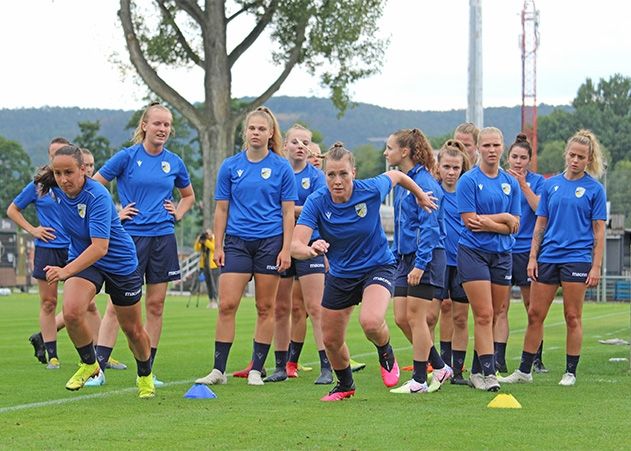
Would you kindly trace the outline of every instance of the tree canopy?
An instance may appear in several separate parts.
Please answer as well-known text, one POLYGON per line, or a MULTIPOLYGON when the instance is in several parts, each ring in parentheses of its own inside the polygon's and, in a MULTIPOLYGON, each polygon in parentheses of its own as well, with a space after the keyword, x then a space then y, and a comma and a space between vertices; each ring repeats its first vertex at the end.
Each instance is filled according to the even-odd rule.
POLYGON ((33 171, 30 158, 21 145, 14 141, 7 140, 0 135, 0 180, 2 180, 3 188, 0 192, 0 207, 2 210, 2 216, 12 201, 30 181, 33 175, 33 171))

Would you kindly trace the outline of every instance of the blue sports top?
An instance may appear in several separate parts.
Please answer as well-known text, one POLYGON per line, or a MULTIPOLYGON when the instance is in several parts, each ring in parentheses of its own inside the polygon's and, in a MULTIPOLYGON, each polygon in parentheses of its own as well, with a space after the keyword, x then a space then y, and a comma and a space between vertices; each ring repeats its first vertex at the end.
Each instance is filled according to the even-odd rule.
POLYGON ((442 208, 444 211, 444 221, 446 226, 447 234, 445 245, 447 265, 452 266, 457 266, 457 258, 458 242, 464 228, 460 214, 458 213, 456 192, 448 192, 444 191, 444 195, 442 203, 442 208))
MULTIPOLYGON (((515 238, 515 243, 512 252, 515 253, 524 253, 530 251, 532 238, 536 219, 536 215, 534 210, 530 206, 525 195, 522 192, 521 201, 521 209, 520 228, 515 238)), ((528 172, 526 176, 526 182, 535 195, 540 195, 542 190, 545 179, 542 175, 532 172, 528 172)))
POLYGON ((12 202, 21 210, 27 208, 29 204, 34 203, 40 226, 54 228, 55 239, 47 242, 41 240, 37 238, 35 240, 35 246, 46 248, 68 248, 70 241, 61 222, 59 209, 55 201, 51 192, 43 196, 39 196, 34 182, 30 182, 15 198, 12 202))
POLYGON ((321 237, 330 244, 327 256, 329 260, 331 275, 341 278, 354 278, 364 276, 371 268, 395 263, 395 258, 390 249, 380 220, 380 207, 392 186, 390 178, 384 174, 367 180, 354 180, 352 195, 348 202, 342 203, 333 202, 328 188, 324 187, 315 192, 307 199, 297 223, 314 229, 319 228, 321 237))
POLYGON ((296 183, 293 171, 288 161, 282 157, 269 150, 267 156, 258 162, 252 162, 248 160, 246 150, 224 160, 218 174, 215 193, 215 200, 229 200, 229 205, 226 234, 239 237, 245 240, 251 240, 274 237, 283 234, 282 209, 282 201, 298 201, 296 183))
POLYGON ((132 218, 124 221, 123 225, 131 236, 158 236, 174 234, 175 217, 164 208, 164 200, 173 200, 173 188, 183 189, 191 184, 188 172, 181 158, 165 148, 158 155, 151 155, 144 148, 142 144, 137 144, 130 147, 123 149, 110 158, 98 172, 102 176, 109 181, 117 178, 117 189, 121 204, 125 206, 134 201, 139 213, 132 218))
POLYGON ((567 180, 563 173, 545 180, 539 204, 536 215, 548 218, 547 226, 541 246, 538 261, 545 263, 591 262, 594 240, 592 220, 607 220, 606 203, 606 196, 602 185, 587 173, 579 180, 567 180))
POLYGON ((108 253, 92 265, 96 268, 112 274, 123 275, 131 274, 138 266, 134 242, 122 226, 110 194, 106 188, 98 182, 90 178, 86 178, 85 185, 79 194, 74 198, 70 198, 58 187, 52 188, 58 203, 63 223, 70 236, 69 261, 73 260, 86 250, 91 243, 91 238, 103 238, 109 240, 108 253))
MULTIPOLYGON (((303 206, 308 196, 322 187, 326 186, 325 176, 323 172, 309 163, 307 163, 306 167, 301 171, 297 173, 294 173, 298 192, 298 200, 296 203, 297 206, 303 206)), ((313 233, 311 239, 314 240, 321 238, 316 228, 313 233)))
POLYGON ((428 214, 424 209, 417 204, 415 196, 401 186, 394 186, 394 214, 395 218, 393 247, 399 255, 416 253, 415 267, 424 270, 431 260, 434 248, 441 247, 441 233, 444 228, 444 215, 442 203, 443 191, 436 180, 423 165, 417 164, 406 174, 411 178, 425 191, 431 191, 437 199, 438 210, 428 214))
MULTIPOLYGON (((509 213, 516 216, 520 216, 521 212, 520 204, 521 194, 518 183, 515 179, 500 168, 497 176, 493 178, 486 176, 477 166, 462 175, 458 182, 456 192, 459 213, 475 213, 485 215, 504 213, 509 213)), ((464 227, 458 243, 467 247, 493 253, 507 252, 512 250, 514 242, 514 236, 489 232, 474 232, 464 227)))

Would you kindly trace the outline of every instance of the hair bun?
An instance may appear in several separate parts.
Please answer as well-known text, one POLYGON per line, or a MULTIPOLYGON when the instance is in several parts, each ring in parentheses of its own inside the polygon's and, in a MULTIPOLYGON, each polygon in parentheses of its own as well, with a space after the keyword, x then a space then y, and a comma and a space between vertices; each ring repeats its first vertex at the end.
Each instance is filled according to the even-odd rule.
POLYGON ((518 142, 528 142, 528 138, 526 134, 522 133, 519 133, 516 137, 515 141, 518 142))
POLYGON ((342 142, 338 141, 336 141, 331 147, 331 149, 340 148, 344 149, 344 144, 342 142))

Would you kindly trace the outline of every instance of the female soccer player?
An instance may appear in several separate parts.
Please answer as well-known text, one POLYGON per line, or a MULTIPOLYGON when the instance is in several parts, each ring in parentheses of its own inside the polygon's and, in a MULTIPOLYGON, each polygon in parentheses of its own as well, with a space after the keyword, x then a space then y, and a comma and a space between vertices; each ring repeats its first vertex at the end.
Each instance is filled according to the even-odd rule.
POLYGON ((443 382, 452 376, 452 370, 442 359, 434 347, 427 321, 427 314, 436 290, 443 288, 445 265, 445 250, 440 245, 441 232, 444 228, 444 221, 442 209, 442 190, 432 174, 435 163, 431 145, 423 133, 417 129, 404 129, 396 132, 388 137, 384 155, 390 166, 398 166, 399 170, 406 174, 425 192, 432 192, 439 207, 438 211, 429 213, 419 206, 409 191, 400 186, 395 186, 394 207, 395 228, 393 247, 397 261, 397 266, 394 290, 395 319, 400 328, 409 334, 408 338, 413 346, 413 378, 398 388, 390 391, 394 393, 424 393, 429 391, 426 379, 427 362, 431 362, 434 372, 430 391, 438 390, 443 382))
POLYGON ((242 294, 250 278, 254 276, 257 317, 254 339, 252 366, 248 373, 248 385, 264 385, 261 374, 274 332, 274 304, 279 282, 279 274, 288 269, 291 263, 290 247, 294 221, 294 203, 298 199, 295 178, 291 167, 282 154, 282 141, 277 120, 267 107, 260 107, 246 115, 244 123, 244 140, 247 149, 225 160, 219 171, 215 194, 216 204, 214 228, 216 242, 215 259, 221 270, 219 281, 219 294, 220 302, 216 328, 214 362, 213 370, 206 376, 195 381, 204 384, 224 384, 228 381, 225 372, 226 364, 235 333, 235 318, 242 294))
POLYGON ((321 164, 323 158, 320 146, 318 143, 311 142, 308 147, 309 151, 308 162, 318 169, 322 169, 321 164))
POLYGON ((63 226, 70 238, 69 261, 65 267, 50 264, 44 268, 47 282, 52 285, 65 280, 63 310, 67 331, 81 359, 79 368, 66 384, 66 388, 73 391, 82 388, 86 381, 99 370, 91 332, 86 320, 87 307, 104 283, 106 292, 110 295, 120 324, 128 339, 129 345, 137 362, 137 384, 139 397, 148 398, 156 395, 151 370, 151 355, 149 337, 142 324, 142 315, 139 301, 142 295, 142 280, 137 270, 137 261, 132 240, 122 227, 109 192, 100 184, 87 176, 80 149, 69 144, 57 150, 52 161, 52 168, 47 167, 36 176, 35 182, 41 185, 41 195, 46 195, 51 189, 56 200, 63 226))
MULTIPOLYGON (((7 216, 35 238, 35 250, 34 265, 32 275, 38 282, 40 301, 39 321, 41 334, 37 333, 28 338, 35 348, 35 356, 50 369, 58 369, 60 364, 57 352, 57 328, 55 318, 57 302, 57 283, 51 284, 47 283, 44 268, 48 265, 64 266, 67 260, 69 242, 69 238, 62 226, 58 208, 54 199, 50 194, 38 196, 38 187, 34 182, 30 182, 13 201, 7 209, 7 216), (34 226, 23 216, 22 211, 32 202, 35 206, 40 226, 34 226)), ((59 148, 69 145, 69 141, 60 137, 52 140, 48 149, 49 162, 56 152, 59 148)))
MULTIPOLYGON (((521 192, 521 209, 520 228, 515 240, 512 252, 512 284, 520 287, 523 300, 527 312, 530 302, 530 280, 527 274, 527 267, 531 241, 536 219, 535 213, 538 205, 544 179, 541 175, 530 171, 528 167, 532 156, 532 149, 526 135, 521 133, 516 136, 515 142, 510 146, 508 159, 509 167, 508 172, 518 181, 521 192)), ((508 312, 510 305, 510 292, 495 318, 494 332, 496 368, 499 373, 507 373, 506 356, 506 346, 509 334, 508 312)), ((534 369, 538 372, 547 372, 541 360, 542 343, 538 350, 534 369)))
MULTIPOLYGON (((294 285, 299 285, 301 295, 295 302, 303 302, 312 323, 314 337, 319 354, 321 370, 320 375, 316 380, 314 384, 329 384, 333 382, 332 370, 324 348, 320 323, 322 294, 324 289, 325 257, 320 255, 306 261, 293 260, 290 268, 282 274, 276 299, 275 312, 275 331, 274 335, 275 345, 276 369, 274 373, 266 378, 264 382, 276 382, 286 380, 288 376, 287 368, 290 340, 290 315, 292 311, 294 285), (298 284, 294 283, 294 277, 298 279, 298 284)), ((295 219, 299 217, 304 203, 309 195, 320 188, 325 186, 324 173, 307 162, 312 135, 310 131, 300 125, 296 124, 287 130, 284 143, 284 149, 293 171, 298 192, 298 198, 294 211, 295 219)), ((311 241, 320 238, 316 229, 311 241)), ((303 315, 302 310, 297 313, 303 315)))
POLYGON ((479 164, 460 178, 456 190, 458 209, 465 227, 459 239, 458 257, 458 272, 473 313, 474 322, 475 352, 470 381, 475 388, 490 391, 497 391, 500 387, 495 374, 493 338, 493 327, 494 311, 498 310, 508 295, 511 278, 511 251, 514 241, 512 234, 517 232, 519 225, 520 205, 520 196, 519 187, 515 178, 505 172, 499 165, 504 146, 502 133, 498 128, 488 127, 481 130, 478 139, 478 148, 480 153, 479 164))
POLYGON ((390 250, 380 220, 380 205, 393 186, 399 184, 410 191, 425 208, 437 208, 428 195, 422 191, 414 181, 400 171, 391 171, 368 180, 354 180, 355 168, 353 154, 337 142, 327 153, 325 175, 328 189, 323 188, 314 193, 307 199, 297 223, 292 244, 292 257, 301 260, 307 260, 327 253, 330 266, 326 281, 322 304, 322 332, 327 355, 338 378, 338 385, 321 401, 336 401, 351 397, 356 392, 349 360, 349 351, 345 341, 345 333, 350 317, 355 305, 362 303, 359 320, 366 337, 377 347, 383 382, 388 388, 397 385, 399 378, 399 370, 390 341, 390 334, 384 318, 393 289, 393 281, 396 269, 394 256, 390 250), (322 237, 309 245, 313 233, 317 229, 322 237))
POLYGON ((532 281, 528 321, 520 367, 512 374, 500 380, 505 383, 532 382, 532 365, 543 336, 543 324, 559 285, 563 286, 563 300, 565 321, 567 326, 566 351, 566 371, 559 384, 563 386, 573 386, 576 382, 576 374, 582 343, 582 308, 586 289, 597 285, 599 281, 605 239, 606 197, 603 187, 595 178, 601 175, 603 168, 602 150, 596 137, 590 130, 581 130, 568 140, 565 151, 566 168, 564 172, 545 181, 537 211, 537 215, 527 270, 532 281))
POLYGON ((470 167, 464 145, 459 140, 449 140, 441 147, 438 157, 438 175, 444 195, 442 205, 447 232, 445 241, 446 259, 446 268, 444 280, 444 287, 440 296, 444 301, 450 298, 452 307, 453 329, 451 342, 452 347, 453 376, 450 383, 458 385, 469 385, 462 375, 465 361, 468 339, 468 315, 469 307, 467 298, 458 275, 457 262, 458 241, 463 229, 462 220, 458 211, 456 195, 456 185, 462 173, 467 172, 470 167))
MULTIPOLYGON (((162 330, 164 302, 166 297, 168 282, 180 278, 180 272, 175 234, 175 225, 194 204, 195 197, 187 169, 181 158, 167 149, 165 144, 172 133, 172 114, 165 106, 154 103, 145 109, 139 120, 133 139, 134 145, 117 153, 95 174, 94 179, 105 185, 116 178, 118 193, 122 204, 126 206, 129 219, 124 220, 123 225, 134 241, 139 263, 139 270, 147 285, 145 300, 147 331, 151 339, 152 364, 155 359, 162 330), (176 206, 171 195, 174 189, 178 190, 181 198, 176 206)), ((112 347, 100 347, 99 361, 107 361, 112 347)), ((115 327, 111 323, 107 326, 112 331, 115 327)))

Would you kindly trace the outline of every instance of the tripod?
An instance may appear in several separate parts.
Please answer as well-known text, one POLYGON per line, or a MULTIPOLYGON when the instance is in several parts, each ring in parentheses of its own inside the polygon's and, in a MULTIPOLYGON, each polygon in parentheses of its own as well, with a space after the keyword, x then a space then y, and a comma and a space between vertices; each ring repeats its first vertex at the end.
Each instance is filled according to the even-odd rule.
POLYGON ((196 292, 196 307, 199 307, 199 299, 201 291, 201 282, 205 280, 205 275, 201 268, 198 268, 195 273, 194 278, 191 285, 191 289, 189 294, 189 298, 186 305, 187 309, 189 307, 193 293, 196 292))

